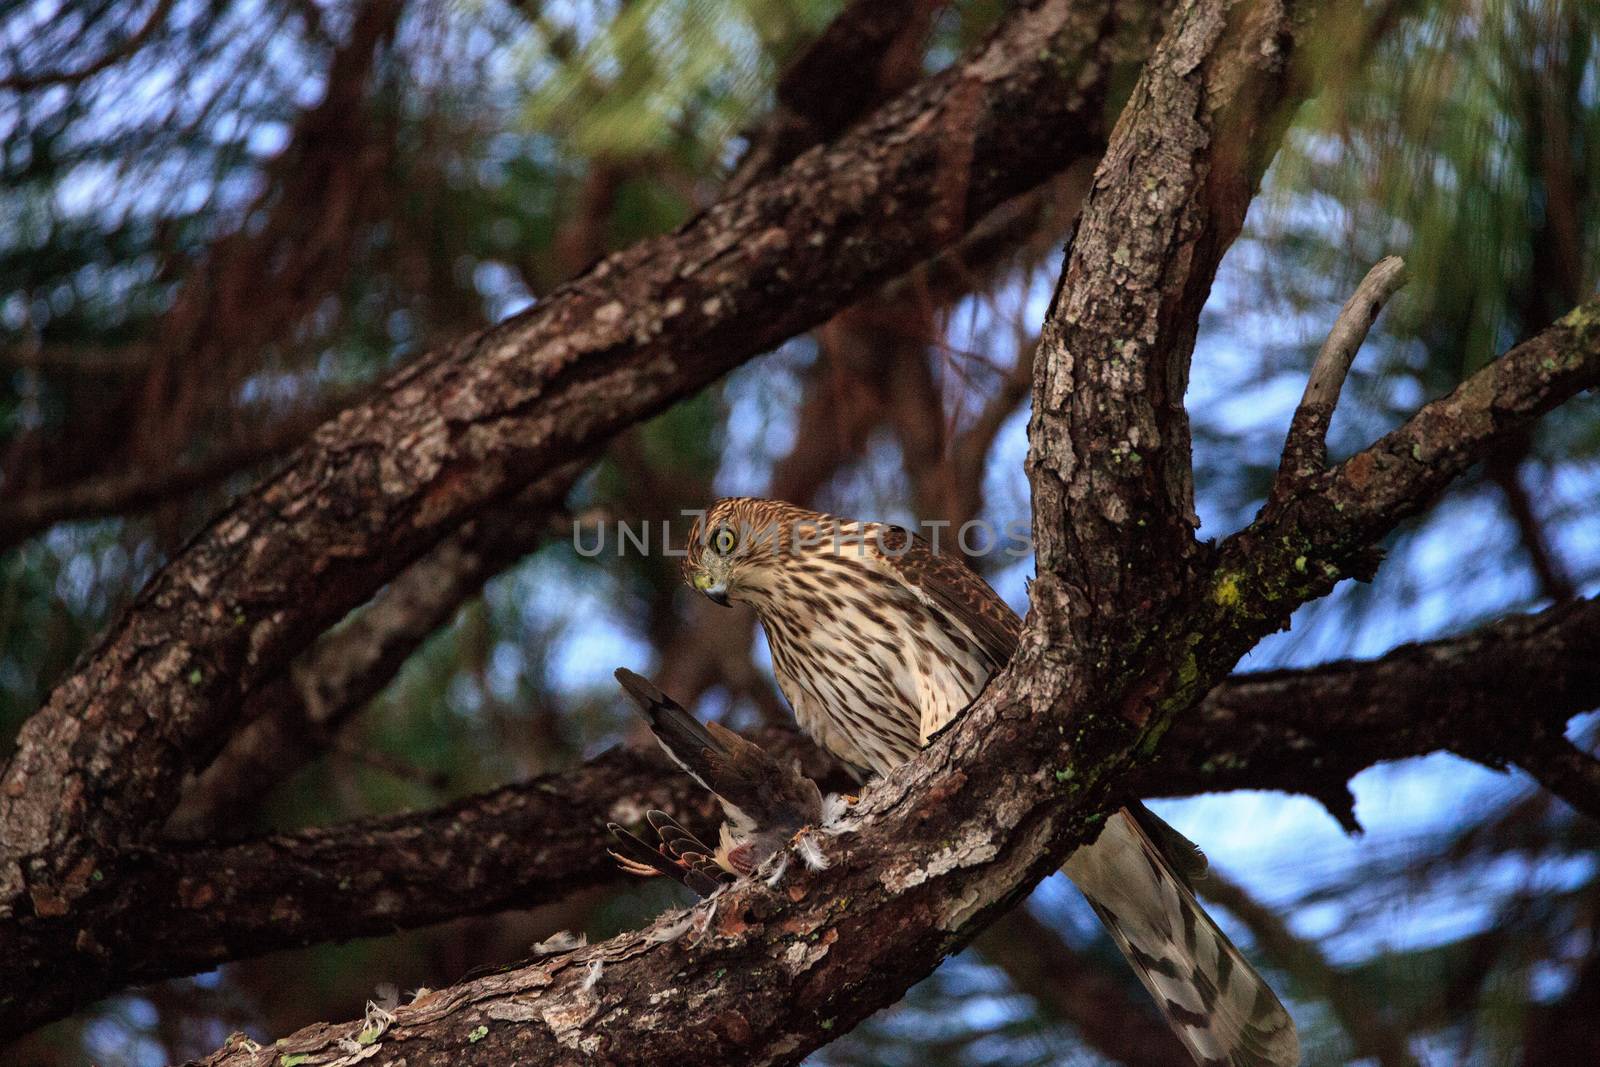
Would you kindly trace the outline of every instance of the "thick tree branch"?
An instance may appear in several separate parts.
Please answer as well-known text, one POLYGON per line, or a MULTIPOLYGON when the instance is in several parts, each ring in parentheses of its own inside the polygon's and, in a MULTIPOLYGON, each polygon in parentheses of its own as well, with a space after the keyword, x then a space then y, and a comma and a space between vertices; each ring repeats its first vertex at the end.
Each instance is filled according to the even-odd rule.
MULTIPOLYGON (((139 851, 119 870, 119 883, 102 908, 74 923, 29 927, 30 934, 70 933, 80 942, 78 960, 98 956, 99 966, 53 968, 0 1025, 0 1036, 14 1035, 131 983, 205 971, 222 963, 286 948, 386 933, 458 917, 557 901, 575 890, 621 880, 608 853, 607 821, 637 822, 649 808, 666 809, 700 830, 714 828, 716 817, 709 796, 656 752, 616 748, 576 769, 473 797, 428 812, 266 836, 227 845, 173 845, 139 851)), ((831 764, 793 732, 761 739, 776 751, 806 759, 806 767, 821 776, 831 764)), ((61 951, 57 937, 28 947, 41 954, 61 951)))
MULTIPOLYGON (((968 58, 897 99, 829 149, 811 151, 775 177, 723 202, 676 233, 612 256, 519 317, 409 365, 376 397, 325 426, 285 469, 220 517, 161 572, 94 653, 22 730, 19 749, 0 784, 0 922, 63 915, 102 885, 123 842, 151 834, 172 808, 183 771, 207 759, 232 730, 241 703, 322 631, 455 528, 523 485, 833 312, 863 291, 953 242, 984 212, 1100 147, 1110 70, 1138 35, 1104 33, 1107 26, 1136 24, 1146 5, 1111 0, 1042 0, 1021 10, 968 58)), ((1 983, 0 1006, 33 980, 13 973, 1 983)))
POLYGON ((589 464, 581 460, 557 469, 508 501, 495 505, 407 568, 349 622, 323 636, 292 668, 249 695, 242 713, 247 723, 186 789, 166 828, 169 835, 196 840, 226 831, 294 769, 322 751, 342 727, 387 685, 404 661, 492 577, 533 550, 548 535, 567 490, 589 464))
MULTIPOLYGON (((1146 75, 1123 119, 1086 211, 1085 231, 1110 233, 1106 212, 1123 210, 1138 245, 1104 259, 1075 254, 1041 347, 1034 407, 1052 412, 1071 400, 1060 433, 1034 437, 1038 535, 1054 522, 1072 535, 1038 556, 1044 585, 1018 658, 978 703, 925 753, 867 792, 849 825, 826 846, 827 870, 792 873, 778 892, 761 882, 735 886, 703 907, 699 923, 668 916, 647 931, 430 996, 368 1033, 368 1042, 469 1062, 558 1062, 577 1053, 624 1063, 693 1055, 699 1062, 790 1062, 901 993, 1094 833, 1103 812, 1124 799, 1120 773, 1146 763, 1162 730, 1192 708, 1245 648, 1275 627, 1293 605, 1326 589, 1296 578, 1308 569, 1272 546, 1241 557, 1236 538, 1213 559, 1165 530, 1145 531, 1140 518, 1181 520, 1186 478, 1175 455, 1160 456, 1155 475, 1115 469, 1120 446, 1169 448, 1166 435, 1129 442, 1126 430, 1174 430, 1172 408, 1130 397, 1126 376, 1168 385, 1181 378, 1194 323, 1129 308, 1148 327, 1132 344, 1097 344, 1075 312, 1115 325, 1121 287, 1148 274, 1149 261, 1181 265, 1157 272, 1172 308, 1195 302, 1243 208, 1225 201, 1252 186, 1270 154, 1270 140, 1230 142, 1236 107, 1246 100, 1294 98, 1282 74, 1298 21, 1273 4, 1227 6, 1200 0, 1182 7, 1146 75), (1087 397, 1065 388, 1078 364, 1115 365, 1121 372, 1086 371, 1087 397), (1127 186, 1144 189, 1158 225, 1147 242, 1144 212, 1127 186), (1098 600, 1122 594, 1118 619, 1099 621, 1098 600), (1244 564, 1256 565, 1253 586, 1233 575, 1244 564), (1092 450, 1097 418, 1108 434, 1098 454, 1092 450), (1051 656, 1078 633, 1091 643, 1051 656), (1068 502, 1091 512, 1076 526, 1068 502), (676 996, 658 995, 669 973, 676 996), (735 988, 720 981, 731 969, 740 975, 735 988), (1143 558, 1152 573, 1127 576, 1143 558), (1174 205, 1165 184, 1186 190, 1174 205)), ((1486 428, 1469 419, 1431 436, 1436 460, 1378 487, 1353 520, 1365 537, 1359 542, 1342 524, 1299 529, 1312 558, 1358 556, 1446 482, 1474 452, 1590 382, 1565 364, 1594 360, 1556 345, 1547 369, 1511 355, 1463 388, 1501 400, 1486 428)), ((279 1051, 313 1058, 328 1054, 356 1028, 318 1026, 285 1040, 279 1051)), ((1349 462, 1317 485, 1341 504, 1349 462)), ((255 1052, 233 1046, 211 1062, 250 1062, 255 1052)), ((1380 455, 1418 429, 1411 424, 1368 451, 1380 455)), ((1308 485, 1286 509, 1301 515, 1313 508, 1308 485)), ((1440 413, 1433 404, 1412 422, 1429 425, 1440 413)))
MULTIPOLYGON (((1222 255, 1238 233, 1254 191, 1306 86, 1290 77, 1295 35, 1315 5, 1264 3, 1182 5, 1136 87, 1091 186, 1036 353, 1028 467, 1033 496, 1038 577, 1029 591, 1036 614, 1065 628, 1022 650, 1023 663, 1063 674, 1063 693, 1117 674, 1128 649, 1142 643, 1148 612, 1183 590, 1196 545, 1189 429, 1183 399, 1198 319, 1222 255)), ((1137 719, 1149 714, 1134 691, 1122 713, 1137 719)), ((1113 690, 1141 688, 1148 680, 1126 677, 1112 681, 1113 690)), ((1124 703, 1114 691, 1109 706, 1124 703)))
MULTIPOLYGON (((444 921, 461 915, 548 903, 573 890, 616 880, 604 824, 656 806, 681 816, 692 829, 711 831, 714 817, 703 791, 668 766, 653 747, 642 754, 616 749, 575 770, 549 775, 425 813, 267 837, 223 846, 171 846, 144 852, 101 907, 59 927, 62 937, 90 937, 100 949, 94 969, 52 971, 33 991, 31 1011, 4 1031, 44 1022, 132 982, 193 973, 251 954, 444 921)), ((1445 750, 1493 765, 1525 762, 1533 744, 1577 714, 1600 706, 1600 597, 1498 621, 1465 635, 1401 647, 1379 659, 1235 676, 1218 686, 1192 715, 1177 722, 1154 762, 1131 781, 1131 788, 1152 797, 1240 788, 1265 788, 1337 796, 1350 778, 1376 763, 1445 750)), ((836 770, 825 756, 790 730, 770 730, 757 739, 781 758, 801 758, 807 773, 825 781, 836 770)), ((1072 985, 1087 996, 1100 987, 1072 985)))
POLYGON ((1376 762, 1447 751, 1496 767, 1535 759, 1543 738, 1560 730, 1571 716, 1600 707, 1600 598, 1591 598, 1528 615, 1506 617, 1460 637, 1400 646, 1377 660, 1336 662, 1312 669, 1248 673, 1235 676, 1211 691, 1192 717, 1174 724, 1172 737, 1140 779, 1151 793, 1163 792, 1163 781, 1183 781, 1196 772, 1213 783, 1209 788, 1264 787, 1311 794, 1335 807, 1347 796, 1346 782, 1376 762), (1316 752, 1313 758, 1295 758, 1296 748, 1316 752))
POLYGON ((1600 822, 1600 762, 1593 754, 1584 751, 1565 737, 1559 725, 1545 724, 1523 754, 1514 760, 1547 790, 1590 818, 1600 822))

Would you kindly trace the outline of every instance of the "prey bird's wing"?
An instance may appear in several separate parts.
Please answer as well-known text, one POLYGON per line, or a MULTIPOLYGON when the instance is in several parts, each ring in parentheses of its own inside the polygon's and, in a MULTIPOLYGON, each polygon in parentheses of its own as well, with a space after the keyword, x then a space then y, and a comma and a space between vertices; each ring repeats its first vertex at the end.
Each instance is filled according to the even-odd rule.
POLYGON ((655 848, 615 822, 607 825, 619 847, 607 851, 627 873, 643 876, 664 875, 682 883, 700 896, 706 897, 734 877, 733 873, 720 866, 711 850, 664 812, 650 811, 646 818, 662 842, 655 848))
POLYGON ((624 668, 618 668, 614 674, 620 685, 634 701, 646 719, 654 737, 672 761, 706 790, 717 796, 734 822, 747 826, 755 821, 756 816, 743 810, 750 797, 726 772, 733 754, 722 739, 715 735, 684 708, 643 677, 624 668))
POLYGON ((663 875, 681 881, 681 871, 675 862, 660 851, 617 823, 608 823, 607 827, 616 842, 616 847, 607 851, 628 873, 644 876, 663 875))
POLYGON ((820 821, 821 796, 815 784, 792 767, 783 766, 760 746, 715 723, 701 723, 653 684, 631 671, 619 668, 614 675, 642 712, 658 742, 677 765, 718 798, 736 829, 744 834, 758 827, 769 830, 797 830, 802 826, 820 821))

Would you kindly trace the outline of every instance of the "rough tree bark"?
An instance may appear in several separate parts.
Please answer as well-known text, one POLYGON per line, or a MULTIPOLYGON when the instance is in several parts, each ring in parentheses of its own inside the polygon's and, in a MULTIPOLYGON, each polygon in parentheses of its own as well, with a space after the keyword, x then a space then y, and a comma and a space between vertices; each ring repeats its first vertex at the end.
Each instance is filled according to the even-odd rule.
POLYGON ((1600 304, 1585 305, 1336 469, 1299 480, 1284 502, 1215 550, 1192 541, 1182 391, 1195 321, 1217 261, 1240 222, 1281 120, 1262 105, 1297 96, 1286 63, 1308 10, 1302 6, 1198 0, 1181 6, 1121 120, 1092 192, 1040 345, 1031 456, 1039 569, 1029 626, 1017 658, 975 707, 925 753, 866 794, 847 827, 825 845, 829 869, 736 885, 700 908, 694 922, 668 915, 645 931, 422 997, 394 1015, 306 1030, 265 1051, 234 1041, 208 1063, 336 1062, 349 1055, 447 1057, 466 1063, 558 1063, 583 1055, 607 1062, 791 1062, 897 997, 1095 832, 1105 812, 1121 801, 1167 728, 1189 711, 1256 639, 1279 627, 1293 608, 1370 563, 1370 546, 1477 457, 1557 402, 1600 381, 1600 304))
MULTIPOLYGON (((417 362, 392 379, 382 393, 325 426, 288 466, 215 521, 157 576, 97 649, 24 728, 0 789, 0 923, 59 922, 71 945, 71 913, 113 874, 119 850, 154 831, 173 806, 183 771, 207 761, 234 726, 240 704, 326 627, 482 508, 834 311, 863 290, 951 243, 987 210, 1102 145, 1108 81, 1128 36, 1103 30, 1136 23, 1145 5, 1107 0, 1043 0, 1019 11, 973 55, 891 103, 833 146, 807 153, 778 175, 720 204, 672 235, 612 256, 523 315, 417 362)), ((25 978, 0 992, 0 1008, 9 1010, 25 978)))
POLYGON ((533 550, 550 529, 571 486, 589 464, 582 460, 559 467, 455 532, 394 579, 348 623, 322 637, 300 660, 248 696, 240 716, 246 722, 186 789, 165 827, 168 836, 198 840, 223 831, 295 768, 325 749, 339 730, 385 687, 408 657, 492 577, 533 550))
MULTIPOLYGON (((606 822, 634 823, 650 807, 675 813, 692 829, 710 833, 717 817, 704 792, 653 749, 641 753, 617 748, 578 768, 462 800, 438 810, 216 845, 152 847, 141 852, 94 911, 78 914, 79 930, 100 947, 102 969, 91 975, 62 970, 43 977, 30 991, 27 1010, 8 1020, 0 1035, 18 1033, 132 983, 194 973, 257 953, 435 923, 467 915, 551 903, 572 891, 617 881, 606 822)), ((1536 740, 1600 702, 1600 597, 1494 622, 1466 635, 1399 647, 1379 659, 1233 676, 1212 691, 1192 715, 1177 722, 1151 764, 1130 777, 1129 789, 1146 796, 1176 796, 1238 788, 1274 788, 1311 794, 1347 818, 1346 781, 1375 763, 1447 750, 1491 765, 1530 764, 1536 740)), ((834 763, 793 731, 772 729, 757 739, 781 759, 800 758, 808 774, 842 788, 834 763)))
MULTIPOLYGON (((866 796, 847 829, 826 842, 829 870, 734 886, 687 923, 670 915, 647 931, 422 997, 393 1016, 309 1029, 268 1050, 232 1040, 212 1062, 323 1063, 448 1055, 462 1062, 566 1063, 579 1053, 612 1061, 791 1062, 896 996, 1018 899, 1151 772, 1160 736, 1296 605, 1370 565, 1370 545, 1488 448, 1600 376, 1600 306, 1588 304, 1333 471, 1308 476, 1246 531, 1213 550, 1192 541, 1182 388, 1199 305, 1264 166, 1281 119, 1256 105, 1298 95, 1285 66, 1309 6, 1197 0, 1183 5, 1138 88, 1099 173, 1050 318, 1036 369, 1032 464, 1040 570, 1027 637, 1016 663, 948 737, 866 796)), ((401 377, 394 393, 346 419, 347 452, 332 428, 284 474, 201 537, 53 703, 2 784, 8 918, 66 918, 93 905, 123 835, 143 831, 171 805, 173 769, 216 741, 239 698, 345 601, 353 602, 483 502, 528 478, 565 445, 594 440, 712 374, 720 359, 675 348, 689 339, 740 343, 761 331, 739 299, 787 283, 764 247, 731 253, 739 272, 669 277, 687 246, 761 221, 791 173, 668 241, 602 266, 550 313, 517 322, 401 377), (699 281, 734 304, 689 313, 700 327, 637 345, 626 339, 699 281), (526 357, 531 338, 556 336, 570 314, 593 331, 549 342, 594 343, 603 355, 556 367, 526 357), (349 556, 293 584, 308 545, 335 545, 349 556), (593 386, 638 385, 638 411, 595 406, 593 386), (197 595, 218 606, 210 617, 180 618, 197 595), (384 449, 398 440, 429 446, 415 459, 384 449), (55 785, 68 787, 59 818, 43 802, 55 785), (152 641, 176 616, 179 644, 152 641), (382 496, 359 492, 363 478, 379 480, 382 496), (374 559, 392 540, 399 561, 374 559), (662 305, 617 303, 619 292, 662 305)), ((869 226, 897 249, 937 240, 943 199, 922 179, 934 221, 869 226)), ((839 228, 846 281, 882 275, 884 255, 854 259, 849 222, 839 228)), ((991 53, 940 84, 980 84, 998 60, 991 53)), ((1018 16, 1009 33, 1059 9, 1047 2, 1018 16)), ((987 181, 975 175, 960 197, 970 204, 987 181)), ((844 149, 802 158, 796 173, 844 149)))
MULTIPOLYGON (((1014 667, 964 720, 920 758, 865 794, 853 825, 827 843, 830 868, 810 874, 791 870, 775 890, 758 881, 737 885, 690 915, 669 914, 645 931, 425 996, 386 1019, 314 1026, 265 1049, 239 1038, 205 1062, 218 1064, 333 1063, 377 1045, 380 1064, 406 1057, 448 1056, 469 1063, 566 1063, 577 1055, 614 1063, 648 1063, 689 1055, 698 1063, 797 1062, 804 1054, 896 997, 1052 869, 1064 853, 1094 834, 1103 811, 1171 776, 1188 747, 1208 788, 1248 783, 1251 764, 1267 770, 1300 758, 1307 769, 1345 745, 1308 746, 1293 726, 1282 754, 1262 749, 1238 761, 1232 739, 1194 720, 1151 757, 1139 732, 1120 717, 1094 715, 1088 702, 1065 716, 1033 687, 1034 670, 1014 667), (1104 768, 1118 760, 1132 772, 1118 777, 1104 768), (665 1001, 657 994, 667 983, 676 993, 665 1001)), ((1296 600, 1292 562, 1269 593, 1233 584, 1221 569, 1187 607, 1192 647, 1203 648, 1219 587, 1226 607, 1271 630, 1296 600)), ((1455 648, 1421 646, 1399 650, 1377 670, 1377 707, 1408 721, 1410 709, 1387 704, 1388 685, 1401 685, 1405 662, 1458 661, 1484 647, 1476 634, 1455 648)), ((1581 373, 1565 375, 1523 362, 1521 376, 1559 380, 1563 393, 1600 383, 1600 307, 1590 307, 1581 373)), ((1446 717, 1430 741, 1423 730, 1376 729, 1372 740, 1430 747, 1458 736, 1464 724, 1446 717)), ((1432 439, 1460 461, 1494 446, 1497 428, 1479 423, 1481 432, 1432 439)), ((1542 647, 1542 628, 1568 611, 1594 611, 1586 604, 1497 625, 1542 647)), ((1495 394, 1475 379, 1438 404, 1495 408, 1495 394)), ((1304 729, 1313 730, 1327 718, 1321 681, 1307 688, 1304 729)), ((1416 502, 1396 497, 1366 521, 1391 528, 1416 502)), ((1578 619, 1576 655, 1589 658, 1590 618, 1578 619)), ((1485 719, 1486 736, 1504 736, 1508 715, 1485 719)), ((1331 554, 1341 535, 1334 529, 1310 544, 1331 554)), ((1182 728, 1190 701, 1162 706, 1182 728)), ((1376 445, 1347 461, 1361 467, 1382 452, 1376 445)), ((1435 423, 1426 409, 1401 430, 1435 423)), ((1217 661, 1195 660, 1197 671, 1221 670, 1217 661)), ((1283 682, 1269 676, 1260 682, 1271 693, 1283 682)), ((1573 689, 1580 707, 1592 695, 1573 689)), ((1142 658, 1160 661, 1160 648, 1142 658)))

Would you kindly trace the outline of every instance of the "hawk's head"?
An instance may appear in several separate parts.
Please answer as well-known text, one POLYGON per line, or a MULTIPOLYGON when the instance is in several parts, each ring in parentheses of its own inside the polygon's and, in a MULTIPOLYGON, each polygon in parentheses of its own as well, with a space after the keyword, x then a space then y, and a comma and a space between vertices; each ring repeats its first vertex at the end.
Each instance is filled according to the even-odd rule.
POLYGON ((712 600, 724 606, 736 600, 759 605, 776 590, 777 581, 787 565, 818 543, 837 521, 827 516, 778 501, 750 498, 727 498, 717 501, 692 527, 683 568, 686 582, 712 600))

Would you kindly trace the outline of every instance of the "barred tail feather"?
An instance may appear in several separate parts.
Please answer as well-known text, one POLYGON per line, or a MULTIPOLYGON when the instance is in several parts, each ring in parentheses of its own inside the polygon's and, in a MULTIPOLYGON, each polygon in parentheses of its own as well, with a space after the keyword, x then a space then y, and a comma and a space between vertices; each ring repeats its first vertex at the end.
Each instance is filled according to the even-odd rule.
POLYGON ((1202 1067, 1296 1067, 1301 1059, 1294 1023, 1271 989, 1201 907, 1182 878, 1127 810, 1112 815, 1098 841, 1075 852, 1062 868, 1081 889, 1184 1046, 1202 1067))

